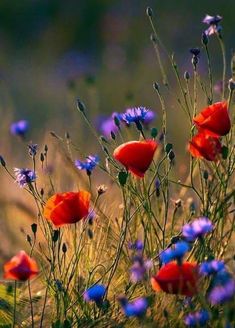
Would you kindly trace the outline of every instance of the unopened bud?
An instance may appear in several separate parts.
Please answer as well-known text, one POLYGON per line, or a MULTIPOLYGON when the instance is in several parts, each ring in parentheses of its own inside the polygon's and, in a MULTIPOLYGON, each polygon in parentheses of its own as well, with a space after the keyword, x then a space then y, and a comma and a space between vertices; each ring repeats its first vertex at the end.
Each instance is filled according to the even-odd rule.
POLYGON ((80 112, 85 112, 86 108, 83 102, 78 99, 77 100, 77 106, 78 110, 82 111, 80 112))
POLYGON ((153 11, 151 7, 147 7, 146 10, 146 12, 147 16, 152 17, 153 15, 153 11))

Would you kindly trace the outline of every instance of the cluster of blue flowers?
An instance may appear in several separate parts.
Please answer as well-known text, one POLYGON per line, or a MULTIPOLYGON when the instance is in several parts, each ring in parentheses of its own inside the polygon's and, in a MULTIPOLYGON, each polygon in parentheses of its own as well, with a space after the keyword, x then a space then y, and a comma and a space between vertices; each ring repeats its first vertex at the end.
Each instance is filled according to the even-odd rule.
POLYGON ((192 327, 202 327, 206 325, 210 318, 208 311, 204 310, 204 309, 193 313, 188 314, 185 318, 184 321, 187 326, 192 327))
POLYGON ((144 279, 147 273, 152 266, 152 261, 148 259, 144 259, 143 254, 143 249, 144 245, 142 241, 141 240, 137 240, 133 243, 128 243, 128 248, 134 251, 135 255, 133 257, 132 261, 133 263, 130 269, 130 280, 134 283, 136 283, 144 279))
POLYGON ((211 221, 206 217, 201 217, 189 224, 185 224, 183 227, 182 232, 183 237, 189 242, 194 242, 197 238, 201 238, 202 237, 208 233, 212 232, 213 228, 213 225, 211 221))
POLYGON ((128 126, 133 123, 139 124, 140 123, 147 125, 153 121, 155 119, 156 115, 153 111, 142 106, 139 107, 129 108, 123 113, 119 113, 115 112, 109 117, 104 118, 100 120, 99 127, 100 132, 106 137, 110 137, 111 133, 115 134, 116 133, 117 133, 120 128, 120 123, 122 122, 126 124, 128 126))
POLYGON ((24 187, 33 182, 35 182, 36 178, 36 173, 33 171, 29 169, 25 168, 19 169, 20 168, 15 168, 14 170, 16 178, 16 182, 20 185, 19 186, 23 188, 24 187))
POLYGON ((91 174, 91 173, 99 163, 100 161, 98 155, 91 155, 87 157, 86 161, 82 162, 83 161, 77 160, 75 162, 75 166, 80 170, 86 170, 87 172, 87 174, 91 174))
POLYGON ((221 304, 231 300, 235 294, 235 281, 231 274, 227 270, 223 261, 212 260, 212 261, 203 262, 200 266, 200 273, 205 276, 211 276, 212 280, 208 297, 209 300, 212 305, 221 304))
POLYGON ((165 250, 161 252, 159 256, 162 263, 166 264, 174 260, 176 260, 179 262, 181 262, 184 256, 191 248, 190 246, 187 242, 183 241, 179 241, 172 246, 172 248, 168 248, 165 250))
POLYGON ((142 297, 138 298, 131 302, 127 302, 129 301, 124 297, 119 297, 119 301, 123 310, 124 314, 128 317, 141 317, 145 315, 148 308, 148 302, 146 298, 142 297))

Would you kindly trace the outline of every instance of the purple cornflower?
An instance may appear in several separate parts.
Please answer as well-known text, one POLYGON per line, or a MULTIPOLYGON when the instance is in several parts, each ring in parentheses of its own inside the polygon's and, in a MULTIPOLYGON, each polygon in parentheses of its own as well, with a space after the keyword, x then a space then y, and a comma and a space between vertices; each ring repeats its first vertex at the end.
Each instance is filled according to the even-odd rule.
POLYGON ((116 123, 120 122, 119 123, 120 126, 121 116, 121 114, 114 112, 111 116, 103 118, 100 118, 100 122, 98 123, 98 127, 100 131, 105 137, 109 137, 111 136, 111 132, 115 133, 114 134, 118 132, 119 128, 119 127, 116 123))
POLYGON ((187 241, 192 242, 210 232, 213 230, 213 225, 211 221, 206 217, 199 217, 199 218, 195 220, 191 223, 190 224, 186 224, 183 226, 182 233, 184 237, 187 241))
POLYGON ((225 283, 226 284, 221 285, 217 285, 210 291, 209 296, 209 301, 210 301, 212 305, 221 304, 225 303, 225 302, 229 301, 234 297, 235 293, 235 280, 233 280, 232 278, 225 283))
POLYGON ((128 243, 128 247, 130 250, 141 251, 143 250, 144 246, 143 242, 141 240, 137 240, 134 242, 130 242, 128 243))
POLYGON ((106 291, 106 287, 105 286, 100 284, 96 284, 88 289, 83 293, 83 297, 86 302, 92 301, 97 302, 101 302, 104 296, 106 291))
POLYGON ((148 307, 148 302, 146 298, 142 297, 139 298, 134 300, 133 302, 128 302, 126 298, 124 297, 120 297, 119 300, 125 315, 128 317, 141 317, 145 315, 148 307))
POLYGON ((75 162, 75 166, 80 170, 85 170, 88 172, 86 173, 91 173, 94 168, 99 164, 99 157, 96 155, 93 156, 91 155, 87 157, 86 161, 82 162, 83 161, 77 160, 75 162))
POLYGON ((218 273, 219 271, 224 270, 225 266, 223 261, 211 260, 213 261, 208 261, 201 263, 199 270, 200 274, 206 276, 218 273))
POLYGON ((218 15, 213 16, 207 15, 206 15, 202 22, 209 25, 209 27, 205 32, 205 34, 209 36, 213 34, 218 33, 222 30, 222 28, 219 24, 222 19, 222 17, 218 15))
POLYGON ((184 241, 181 241, 174 244, 172 248, 169 248, 161 252, 159 256, 162 263, 166 264, 172 261, 173 260, 181 261, 183 257, 190 249, 190 247, 188 243, 184 241))
POLYGON ((22 120, 15 122, 11 124, 10 129, 10 130, 13 135, 17 135, 23 137, 25 135, 29 128, 29 124, 27 120, 22 120))
POLYGON ((18 183, 20 187, 24 187, 33 182, 36 180, 36 176, 35 172, 29 169, 25 168, 19 169, 20 168, 15 168, 14 170, 16 178, 16 182, 18 183))
POLYGON ((210 318, 210 316, 207 310, 201 310, 196 312, 188 314, 185 318, 184 321, 186 326, 193 327, 205 326, 209 320, 210 318))
POLYGON ((133 260, 133 264, 131 268, 130 269, 130 280, 134 283, 136 283, 144 279, 148 271, 152 266, 152 261, 150 260, 144 260, 142 256, 135 256, 133 260))
POLYGON ((28 147, 29 151, 29 155, 32 157, 34 157, 36 155, 37 151, 37 144, 29 144, 28 147))
POLYGON ((141 107, 128 108, 121 116, 123 121, 129 125, 129 124, 134 123, 140 123, 149 124, 155 117, 155 113, 152 111, 144 107, 140 106, 141 107))

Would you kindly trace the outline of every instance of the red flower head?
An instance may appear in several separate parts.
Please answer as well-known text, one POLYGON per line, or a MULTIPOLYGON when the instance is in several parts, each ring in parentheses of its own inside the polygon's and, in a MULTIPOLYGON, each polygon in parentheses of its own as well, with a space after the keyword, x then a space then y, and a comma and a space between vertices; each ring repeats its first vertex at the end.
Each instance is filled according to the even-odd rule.
POLYGON ((170 262, 162 267, 157 274, 151 280, 152 286, 155 291, 163 291, 167 293, 174 294, 178 294, 188 296, 192 296, 197 293, 199 276, 198 271, 198 267, 196 263, 185 262, 181 265, 176 262, 170 262))
POLYGON ((198 129, 203 131, 205 133, 212 136, 223 136, 229 133, 231 126, 230 118, 229 118, 227 102, 218 102, 206 108, 199 114, 193 119, 194 122, 198 129))
POLYGON ((31 258, 22 250, 8 262, 4 264, 4 278, 9 279, 24 281, 30 279, 34 276, 38 274, 39 270, 38 269, 37 264, 34 259, 31 258))
POLYGON ((217 161, 222 149, 222 146, 218 138, 202 133, 197 133, 199 134, 195 135, 189 143, 188 149, 193 157, 204 158, 209 161, 217 161))
POLYGON ((45 206, 44 211, 44 215, 47 219, 52 221, 54 225, 58 227, 66 224, 70 224, 75 223, 87 216, 89 211, 90 198, 91 196, 89 192, 85 191, 81 191, 77 192, 72 192, 58 193, 49 198, 45 206))
POLYGON ((155 151, 158 145, 154 140, 146 140, 142 141, 133 141, 125 143, 116 148, 113 154, 114 158, 117 160, 135 175, 142 178, 149 167, 153 159, 155 151))

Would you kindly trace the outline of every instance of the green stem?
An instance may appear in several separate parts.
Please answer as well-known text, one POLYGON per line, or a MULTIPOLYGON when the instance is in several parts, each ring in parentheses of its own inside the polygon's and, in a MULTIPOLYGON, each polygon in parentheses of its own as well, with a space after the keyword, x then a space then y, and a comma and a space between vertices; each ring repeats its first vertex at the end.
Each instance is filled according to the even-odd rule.
POLYGON ((14 301, 13 316, 13 321, 12 326, 13 328, 15 327, 16 317, 16 302, 17 294, 16 296, 17 292, 17 282, 15 279, 14 284, 14 301))

